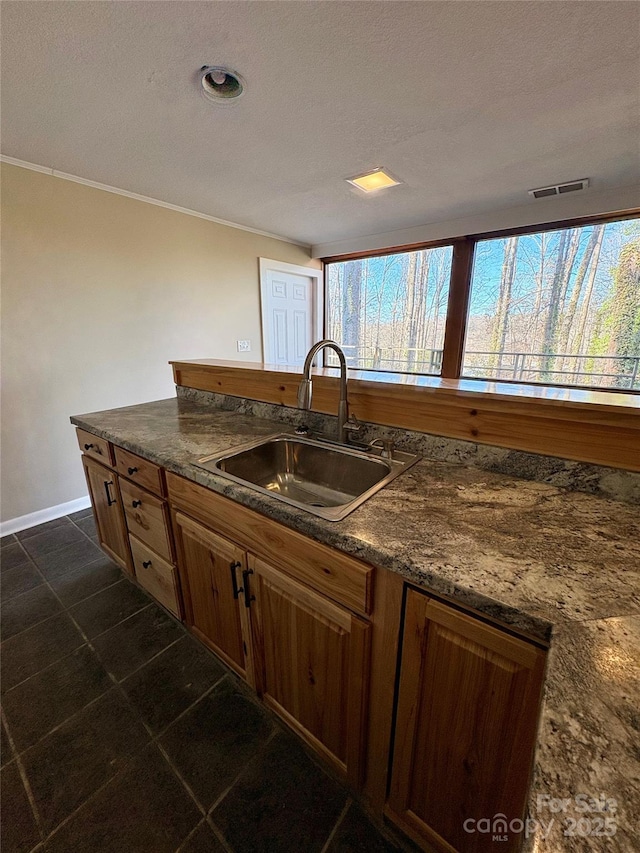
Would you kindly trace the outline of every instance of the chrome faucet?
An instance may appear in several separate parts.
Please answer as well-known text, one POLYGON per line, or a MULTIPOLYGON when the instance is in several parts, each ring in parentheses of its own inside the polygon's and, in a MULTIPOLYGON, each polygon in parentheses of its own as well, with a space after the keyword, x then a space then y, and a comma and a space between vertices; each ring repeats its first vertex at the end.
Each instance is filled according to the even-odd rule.
POLYGON ((342 443, 347 443, 347 433, 358 431, 361 427, 355 416, 350 419, 347 392, 347 369, 346 360, 342 349, 334 341, 326 339, 314 344, 308 352, 304 363, 303 376, 298 389, 298 407, 307 410, 311 409, 312 391, 311 371, 313 359, 320 350, 327 347, 333 349, 338 356, 340 367, 340 400, 338 410, 337 440, 342 443))

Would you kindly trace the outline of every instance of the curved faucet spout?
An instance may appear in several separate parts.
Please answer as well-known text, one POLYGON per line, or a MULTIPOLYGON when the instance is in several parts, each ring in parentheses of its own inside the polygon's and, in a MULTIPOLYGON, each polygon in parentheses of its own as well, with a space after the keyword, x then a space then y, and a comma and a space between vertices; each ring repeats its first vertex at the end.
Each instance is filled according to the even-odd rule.
POLYGON ((311 409, 312 393, 311 369, 313 360, 318 352, 324 348, 329 348, 334 350, 338 356, 340 368, 340 401, 338 411, 338 442, 346 443, 346 430, 345 425, 349 419, 347 391, 347 367, 344 353, 338 344, 331 340, 325 339, 312 345, 305 359, 303 370, 303 378, 300 383, 298 391, 298 407, 307 410, 311 409))

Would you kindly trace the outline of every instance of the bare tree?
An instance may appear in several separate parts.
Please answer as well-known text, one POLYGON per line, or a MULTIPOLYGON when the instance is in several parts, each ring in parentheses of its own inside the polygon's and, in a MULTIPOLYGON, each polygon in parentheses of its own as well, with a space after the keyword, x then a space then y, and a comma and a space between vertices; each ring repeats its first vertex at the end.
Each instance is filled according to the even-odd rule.
POLYGON ((587 322, 589 315, 591 302, 593 294, 595 281, 606 225, 598 225, 594 230, 595 236, 595 240, 589 264, 589 269, 586 280, 584 297, 580 306, 578 318, 572 342, 572 350, 586 349, 586 343, 585 334, 587 322))
MULTIPOLYGON (((519 237, 515 236, 507 239, 504 246, 503 259, 497 309, 493 325, 490 350, 494 353, 502 353, 504 348, 513 284, 515 278, 517 251, 519 237)), ((496 361, 493 355, 492 359, 494 366, 496 361)))
POLYGON ((426 323, 427 296, 430 259, 430 254, 426 252, 416 253, 417 257, 413 286, 413 302, 411 310, 408 314, 408 325, 407 346, 408 350, 407 369, 412 370, 418 360, 416 351, 420 346, 426 323))
POLYGON ((345 264, 345 274, 342 292, 342 343, 346 346, 359 347, 361 308, 361 295, 363 267, 361 261, 350 261, 345 264))
POLYGON ((554 365, 554 353, 556 346, 556 338, 561 310, 566 293, 577 251, 577 239, 579 239, 579 229, 565 229, 561 233, 555 268, 550 290, 545 320, 541 350, 544 354, 541 363, 542 375, 548 378, 554 365))
MULTIPOLYGON (((564 354, 568 350, 571 330, 576 317, 577 309, 580 299, 587 272, 590 268, 596 246, 601 244, 604 225, 595 225, 591 233, 580 263, 573 286, 568 306, 563 315, 557 338, 557 351, 564 354)), ((558 366, 561 370, 565 368, 566 360, 564 357, 558 366)), ((576 344, 580 348, 581 340, 576 344)))

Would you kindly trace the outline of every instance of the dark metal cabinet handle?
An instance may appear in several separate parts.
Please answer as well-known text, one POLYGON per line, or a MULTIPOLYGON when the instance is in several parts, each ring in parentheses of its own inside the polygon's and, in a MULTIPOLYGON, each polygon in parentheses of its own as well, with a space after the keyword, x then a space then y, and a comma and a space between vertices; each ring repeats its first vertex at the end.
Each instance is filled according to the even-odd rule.
POLYGON ((113 480, 109 481, 104 481, 105 490, 107 499, 108 507, 116 503, 115 498, 112 498, 109 488, 113 484, 113 480))
POLYGON ((136 508, 142 505, 142 501, 137 499, 132 501, 132 507, 135 508, 136 508))
POLYGON ((137 467, 128 467, 128 474, 131 475, 132 475, 138 472, 138 471, 137 467))
POLYGON ((249 585, 249 576, 254 574, 253 569, 247 569, 242 572, 243 581, 244 585, 244 593, 245 605, 248 609, 250 607, 250 603, 255 600, 255 596, 251 595, 249 585))
POLYGON ((94 447, 94 444, 92 443, 85 443, 84 445, 84 449, 87 450, 89 450, 94 447))
POLYGON ((144 568, 148 568, 152 565, 152 561, 150 560, 146 561, 143 561, 142 565, 144 568))
POLYGON ((238 561, 234 561, 230 563, 230 567, 234 599, 238 600, 240 592, 244 592, 242 587, 239 588, 237 584, 236 569, 240 568, 242 564, 238 561))

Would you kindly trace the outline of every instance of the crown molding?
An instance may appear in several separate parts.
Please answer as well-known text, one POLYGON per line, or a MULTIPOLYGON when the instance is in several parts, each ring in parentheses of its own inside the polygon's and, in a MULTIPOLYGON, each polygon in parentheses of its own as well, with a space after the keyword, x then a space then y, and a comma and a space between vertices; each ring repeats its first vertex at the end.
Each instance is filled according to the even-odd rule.
POLYGON ((4 154, 0 154, 0 161, 15 166, 44 174, 129 198, 215 223, 221 225, 310 249, 308 244, 283 236, 253 228, 219 218, 157 199, 94 181, 47 167, 21 160, 4 154))

